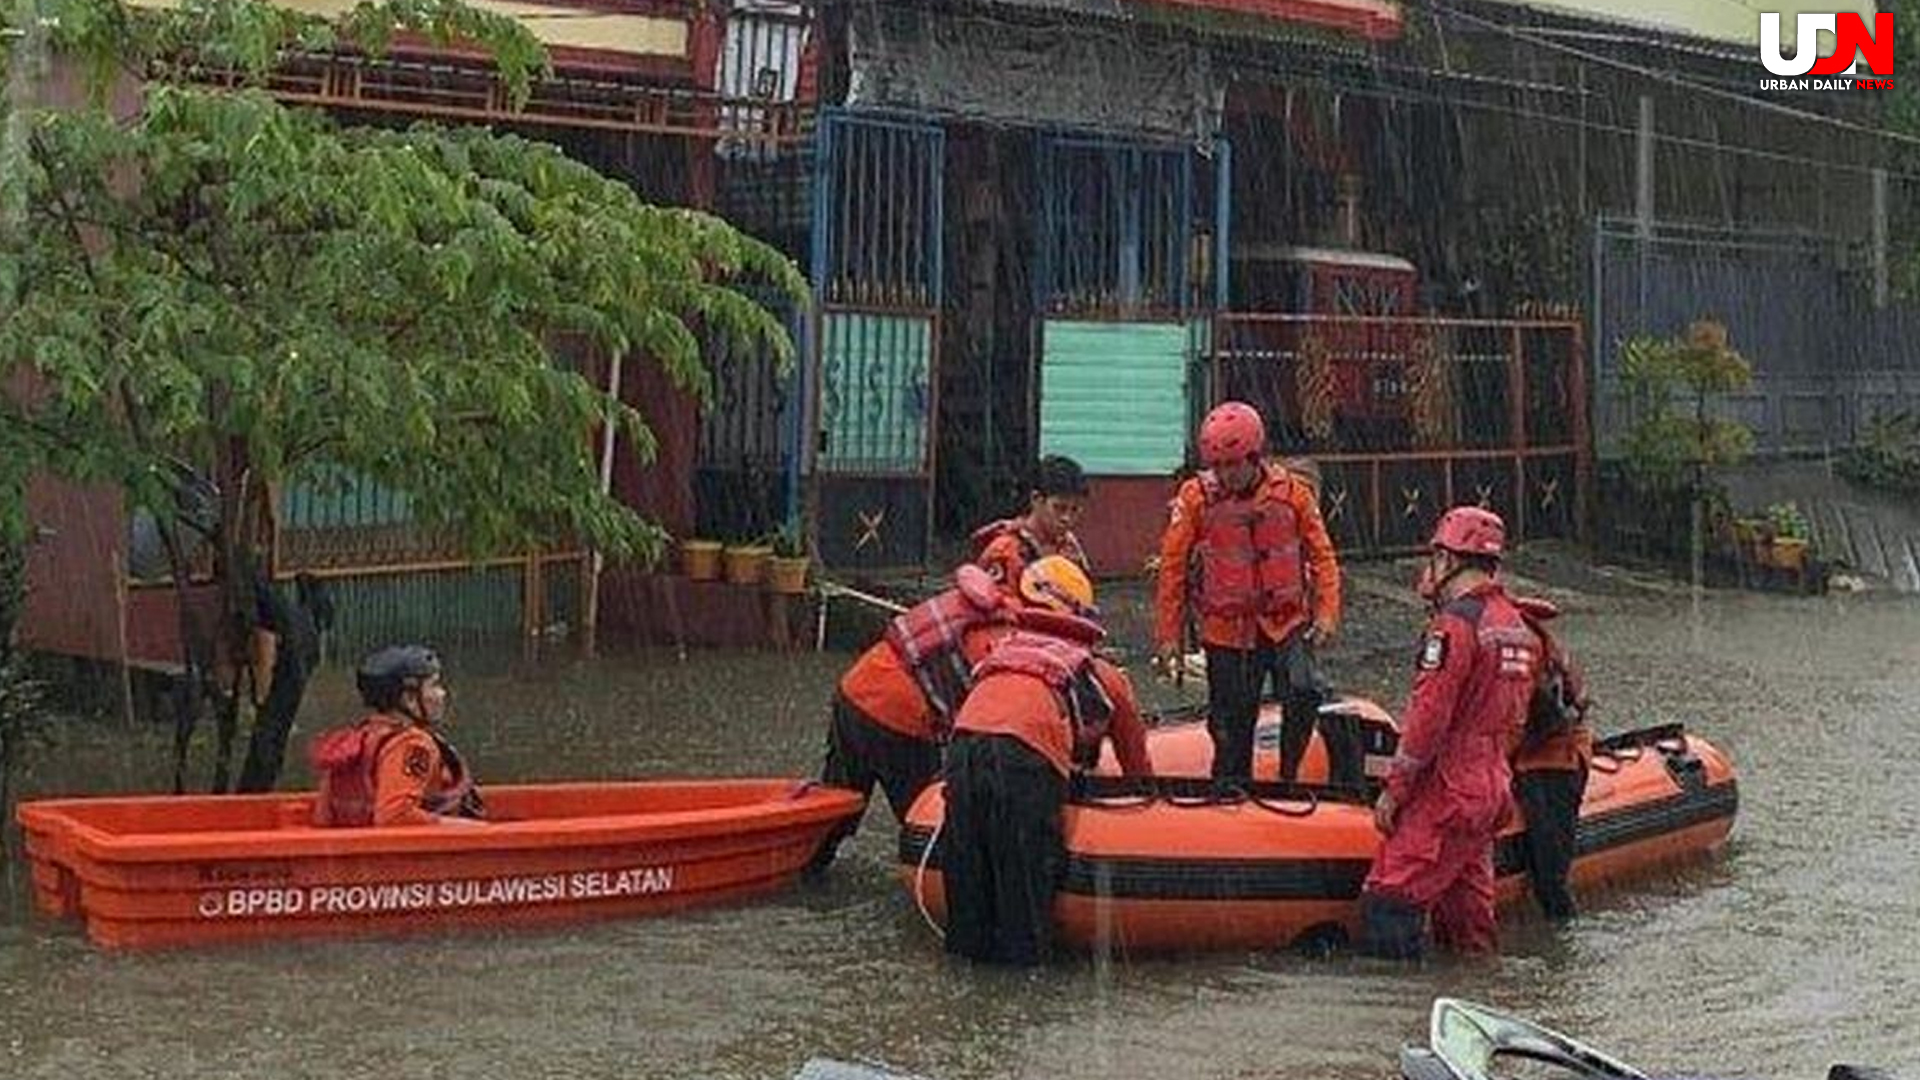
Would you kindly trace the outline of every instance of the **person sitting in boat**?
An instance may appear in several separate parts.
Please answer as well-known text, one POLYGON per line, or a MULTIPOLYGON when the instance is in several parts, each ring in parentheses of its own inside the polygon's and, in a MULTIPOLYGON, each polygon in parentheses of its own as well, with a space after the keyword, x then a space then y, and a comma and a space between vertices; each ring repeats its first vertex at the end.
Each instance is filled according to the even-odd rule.
MULTIPOLYGON (((956 710, 973 684, 973 668, 1010 629, 1020 593, 1008 594, 985 570, 970 564, 957 568, 952 587, 905 611, 890 622, 881 640, 866 650, 841 677, 833 697, 822 782, 869 797, 877 784, 884 792, 897 819, 903 821, 912 803, 940 772, 940 746, 945 742, 956 710)), ((830 866, 840 844, 858 829, 858 816, 826 839, 807 870, 815 876, 830 866)))
POLYGON ((1545 625, 1560 613, 1550 601, 1518 596, 1513 601, 1542 646, 1542 667, 1529 704, 1525 728, 1516 740, 1511 759, 1514 795, 1524 820, 1523 859, 1533 895, 1544 915, 1557 922, 1572 918, 1577 913, 1568 882, 1575 850, 1577 826, 1593 751, 1593 734, 1585 719, 1589 704, 1582 671, 1562 642, 1545 625))
POLYGON ((1084 511, 1089 489, 1084 473, 1074 458, 1050 454, 1039 461, 1025 516, 995 521, 979 528, 971 537, 977 549, 974 561, 1009 589, 1015 588, 1027 566, 1049 555, 1063 555, 1084 570, 1090 570, 1088 559, 1073 530, 1084 511))
POLYGON ((351 725, 326 732, 316 740, 311 755, 320 784, 312 815, 316 826, 373 826, 476 823, 485 816, 481 797, 461 757, 438 730, 449 700, 439 655, 420 644, 381 648, 364 658, 355 679, 365 705, 374 711, 351 725))
MULTIPOLYGON (((1209 412, 1197 440, 1204 471, 1179 486, 1161 542, 1155 598, 1155 634, 1158 663, 1169 672, 1184 664, 1184 627, 1190 608, 1198 614, 1208 680, 1208 726, 1214 740, 1212 774, 1216 779, 1246 782, 1252 778, 1255 726, 1265 685, 1272 678, 1283 704, 1279 775, 1288 782, 1296 778, 1327 694, 1316 670, 1314 651, 1336 634, 1341 610, 1341 572, 1314 493, 1278 463, 1265 459, 1266 429, 1259 412, 1244 402, 1228 401, 1209 412)), ((1358 736, 1332 723, 1325 731, 1335 783, 1360 784, 1364 765, 1358 736)))
POLYGON ((1423 954, 1428 920, 1436 943, 1465 953, 1491 952, 1497 949, 1492 855, 1496 834, 1513 810, 1508 752, 1523 726, 1539 663, 1540 644, 1495 576, 1504 552, 1504 521, 1484 507, 1464 506, 1451 509, 1439 520, 1416 589, 1435 609, 1418 648, 1410 700, 1400 722, 1400 741, 1374 810, 1376 826, 1384 836, 1364 883, 1361 900, 1362 950, 1374 955, 1407 960, 1423 954))
POLYGON ((1132 687, 1123 671, 1091 651, 1105 634, 1097 622, 1092 585, 1070 560, 1051 556, 1028 567, 1022 590, 1035 601, 1017 614, 1015 631, 998 643, 975 671, 976 684, 957 714, 946 767, 946 809, 940 837, 948 911, 945 944, 948 953, 988 962, 1031 966, 1050 957, 1053 943, 1053 899, 1066 860, 1060 818, 1072 771, 1096 763, 1105 740, 1112 739, 1121 769, 1131 777, 1151 774, 1145 731, 1132 687))

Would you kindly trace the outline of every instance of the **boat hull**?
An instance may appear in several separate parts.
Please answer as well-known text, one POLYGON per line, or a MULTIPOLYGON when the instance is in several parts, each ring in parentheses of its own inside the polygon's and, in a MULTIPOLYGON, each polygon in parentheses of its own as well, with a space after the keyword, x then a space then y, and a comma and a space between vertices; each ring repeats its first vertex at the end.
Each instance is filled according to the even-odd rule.
POLYGON ((46 800, 19 807, 37 909, 52 917, 81 919, 92 942, 114 950, 174 947, 269 939, 381 935, 472 927, 532 926, 664 913, 767 893, 793 881, 829 832, 863 807, 857 795, 790 780, 725 780, 489 787, 489 824, 341 829, 310 826, 311 795, 143 797, 46 800))

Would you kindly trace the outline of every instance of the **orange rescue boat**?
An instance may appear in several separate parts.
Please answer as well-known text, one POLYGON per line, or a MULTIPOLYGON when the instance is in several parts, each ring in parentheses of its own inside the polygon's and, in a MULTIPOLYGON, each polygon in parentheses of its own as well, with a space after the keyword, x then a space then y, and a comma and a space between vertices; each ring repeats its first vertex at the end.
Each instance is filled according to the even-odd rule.
MULTIPOLYGON (((1221 790, 1203 776, 1212 753, 1202 722, 1174 723, 1149 733, 1149 746, 1160 776, 1147 781, 1097 774, 1079 779, 1062 824, 1069 856, 1054 909, 1062 940, 1077 948, 1140 952, 1270 948, 1350 939, 1358 930, 1357 898, 1379 840, 1370 815, 1374 792, 1325 787, 1324 754, 1317 746, 1307 756, 1300 785, 1257 778, 1250 787, 1221 790)), ((1717 748, 1676 724, 1623 733, 1598 743, 1581 812, 1572 880, 1576 888, 1590 888, 1712 853, 1725 846, 1739 802, 1732 764, 1717 748)), ((902 881, 934 920, 946 919, 937 832, 944 816, 944 787, 936 783, 914 804, 901 834, 898 857, 902 881)), ((1527 896, 1516 820, 1495 848, 1498 894, 1503 905, 1527 896)), ((1363 719, 1371 773, 1392 749, 1391 721, 1369 703, 1349 703, 1363 719)), ((1272 714, 1262 718, 1256 771, 1270 777, 1277 732, 1272 714)))
POLYGON ((457 926, 508 926, 654 914, 764 893, 794 881, 827 833, 863 808, 854 793, 784 778, 490 786, 485 793, 492 821, 480 826, 321 828, 310 825, 312 794, 77 798, 34 801, 19 806, 37 908, 49 915, 81 919, 94 943, 109 948, 152 948, 276 938, 379 934, 457 926))

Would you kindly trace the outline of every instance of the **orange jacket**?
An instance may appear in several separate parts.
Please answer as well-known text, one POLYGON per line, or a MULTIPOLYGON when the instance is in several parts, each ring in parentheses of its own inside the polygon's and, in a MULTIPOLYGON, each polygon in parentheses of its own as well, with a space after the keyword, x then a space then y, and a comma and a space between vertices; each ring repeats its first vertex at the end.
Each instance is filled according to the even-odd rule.
POLYGON ((985 525, 976 535, 989 537, 975 559, 975 563, 992 574, 1005 587, 1015 590, 1028 563, 1049 555, 1064 555, 1085 569, 1089 569, 1087 557, 1076 536, 1070 531, 1056 544, 1044 544, 1028 525, 1025 517, 985 525))
MULTIPOLYGON (((955 719, 955 730, 979 734, 1012 736, 1043 756, 1063 776, 1072 775, 1073 725, 1053 690, 1041 679, 1019 674, 1005 673, 986 676, 975 687, 955 719)), ((1152 774, 1146 742, 1146 730, 1130 680, 1121 669, 1098 657, 1093 660, 1095 673, 1116 708, 1107 730, 1124 773, 1132 777, 1152 774)))
MULTIPOLYGON (((907 669, 898 651, 883 639, 865 651, 843 675, 838 685, 839 694, 877 724, 900 735, 923 741, 934 741, 933 714, 925 695, 907 669)), ((969 664, 977 664, 991 650, 993 643, 1012 629, 1009 625, 987 625, 974 628, 962 638, 961 649, 969 664)))
MULTIPOLYGON (((1298 605, 1252 617, 1203 617, 1200 630, 1201 644, 1240 649, 1256 648, 1262 638, 1277 644, 1310 619, 1338 625, 1341 608, 1341 578, 1336 554, 1310 487, 1294 480, 1281 465, 1269 462, 1257 495, 1288 503, 1296 513, 1306 562, 1306 590, 1312 614, 1298 605)), ((1172 504, 1169 521, 1161 542, 1156 598, 1155 641, 1162 649, 1176 646, 1182 641, 1182 625, 1190 600, 1190 561, 1201 532, 1206 500, 1201 480, 1192 477, 1181 485, 1172 504)))
MULTIPOLYGON (((369 732, 368 745, 375 746, 372 770, 372 826, 432 824, 441 818, 424 808, 427 803, 458 786, 460 779, 451 772, 432 736, 425 729, 377 712, 359 722, 369 732)), ((333 806, 331 776, 322 775, 314 816, 317 824, 327 824, 340 817, 329 808, 333 806)))

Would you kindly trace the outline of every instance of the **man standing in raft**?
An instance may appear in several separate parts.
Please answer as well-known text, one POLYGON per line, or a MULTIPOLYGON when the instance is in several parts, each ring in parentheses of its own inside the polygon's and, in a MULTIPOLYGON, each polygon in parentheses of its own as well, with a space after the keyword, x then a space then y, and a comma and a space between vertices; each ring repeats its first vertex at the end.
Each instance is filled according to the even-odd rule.
POLYGON ((1047 959, 1053 950, 1053 898, 1066 860, 1060 818, 1072 770, 1097 763, 1104 740, 1111 738, 1124 773, 1133 777, 1150 774, 1144 727, 1130 682, 1121 670, 1091 652, 1105 633, 1095 621, 1092 584, 1070 560, 1052 555, 1027 567, 1022 590, 1036 599, 1016 616, 1017 627, 976 669, 977 684, 958 713, 946 770, 946 814, 940 835, 948 915, 945 942, 947 952, 986 962, 1031 966, 1047 959))
MULTIPOLYGON (((1264 457, 1266 434, 1259 412, 1243 402, 1227 401, 1204 419, 1197 441, 1205 470, 1179 487, 1161 543, 1156 600, 1156 650, 1164 671, 1181 662, 1183 627, 1190 604, 1197 609, 1207 665, 1209 729, 1214 745, 1212 774, 1216 779, 1251 780, 1255 729, 1264 686, 1271 675, 1283 702, 1279 774, 1283 780, 1295 780, 1324 698, 1312 650, 1335 635, 1341 606, 1341 572, 1313 490, 1264 457)), ((1363 780, 1363 753, 1357 731, 1329 724, 1325 731, 1333 782, 1358 786, 1363 780)))
MULTIPOLYGON (((834 695, 822 782, 869 797, 877 784, 884 791, 896 818, 903 821, 913 802, 940 771, 940 747, 946 742, 954 715, 972 687, 974 666, 987 655, 994 643, 1010 631, 1019 596, 1033 588, 1023 577, 1006 591, 984 570, 970 564, 956 570, 953 586, 891 620, 881 640, 867 649, 841 677, 834 695)), ((858 829, 858 816, 827 838, 809 865, 809 874, 820 874, 831 864, 841 843, 858 829)))
POLYGON ((1362 951, 1395 959, 1417 958, 1424 950, 1426 920, 1430 917, 1435 944, 1472 954, 1497 950, 1492 856, 1495 836, 1512 809, 1508 756, 1524 724, 1539 662, 1540 644, 1495 576, 1504 550, 1504 522, 1489 510, 1470 506, 1451 509, 1439 521, 1415 590, 1435 608, 1419 645, 1410 700, 1400 721, 1400 742, 1375 808, 1375 824, 1384 837, 1366 879, 1361 900, 1362 951))
POLYGON ((364 704, 374 711, 353 725, 328 731, 317 738, 310 753, 320 784, 313 812, 314 824, 324 826, 374 826, 436 824, 477 824, 485 814, 479 793, 461 757, 437 730, 445 715, 449 695, 438 654, 422 645, 403 645, 378 649, 363 660, 355 677, 364 704))
POLYGON ((1064 555, 1084 571, 1090 569, 1088 560, 1073 530, 1085 508, 1089 485, 1079 464, 1069 457, 1052 455, 1040 459, 1029 499, 1027 515, 993 522, 976 531, 972 538, 978 550, 974 561, 1010 590, 1016 586, 1027 566, 1049 555, 1064 555))

